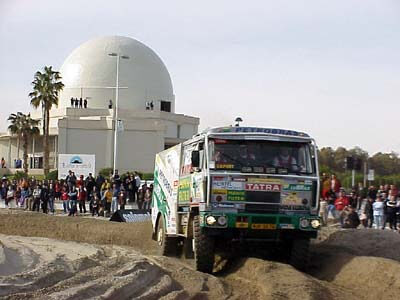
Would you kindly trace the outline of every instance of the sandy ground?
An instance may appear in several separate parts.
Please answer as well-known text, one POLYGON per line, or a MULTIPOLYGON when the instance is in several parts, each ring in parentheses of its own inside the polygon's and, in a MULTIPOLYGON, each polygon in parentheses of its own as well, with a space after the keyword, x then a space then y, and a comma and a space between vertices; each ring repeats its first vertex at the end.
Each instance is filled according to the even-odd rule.
POLYGON ((325 228, 313 243, 311 265, 308 273, 303 273, 282 262, 251 257, 232 258, 222 270, 212 276, 192 270, 192 261, 154 256, 155 244, 149 239, 151 228, 149 223, 121 224, 81 218, 66 218, 0 210, 0 298, 13 299, 217 299, 397 299, 400 291, 400 234, 394 232, 377 230, 339 230, 332 228, 325 228))

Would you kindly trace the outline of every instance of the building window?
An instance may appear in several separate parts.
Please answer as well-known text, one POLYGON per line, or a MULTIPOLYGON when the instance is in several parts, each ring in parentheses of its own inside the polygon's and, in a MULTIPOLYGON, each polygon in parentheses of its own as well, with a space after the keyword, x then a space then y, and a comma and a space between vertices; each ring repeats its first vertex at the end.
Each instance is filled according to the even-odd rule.
POLYGON ((170 112, 171 112, 171 102, 167 101, 161 101, 161 111, 170 112))

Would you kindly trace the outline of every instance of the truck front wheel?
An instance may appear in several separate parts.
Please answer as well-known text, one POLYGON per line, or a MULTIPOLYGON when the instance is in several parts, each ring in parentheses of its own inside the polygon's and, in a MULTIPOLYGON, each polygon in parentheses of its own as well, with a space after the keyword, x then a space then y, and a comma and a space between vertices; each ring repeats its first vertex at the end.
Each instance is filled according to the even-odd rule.
POLYGON ((193 222, 194 251, 194 256, 195 260, 196 270, 207 273, 212 273, 215 258, 214 251, 215 247, 214 246, 214 238, 208 236, 202 232, 199 222, 199 216, 195 216, 193 222))
POLYGON ((305 271, 308 265, 309 261, 309 243, 310 243, 309 239, 296 239, 292 241, 290 259, 290 264, 294 267, 301 271, 305 271))
POLYGON ((159 246, 159 254, 163 256, 176 256, 177 252, 178 243, 178 239, 175 237, 171 237, 167 236, 165 226, 164 218, 165 217, 161 216, 158 222, 156 237, 158 246, 159 246))

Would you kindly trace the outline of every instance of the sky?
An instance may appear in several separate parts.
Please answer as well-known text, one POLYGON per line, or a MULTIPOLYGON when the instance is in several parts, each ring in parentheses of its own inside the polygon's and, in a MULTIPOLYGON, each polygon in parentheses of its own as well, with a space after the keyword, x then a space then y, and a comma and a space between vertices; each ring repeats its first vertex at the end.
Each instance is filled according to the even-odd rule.
POLYGON ((400 0, 314 0, 192 1, 182 0, 156 1, 116 0, 112 1, 40 0, 0 0, 0 131, 5 131, 9 114, 18 111, 27 112, 31 109, 28 96, 35 71, 51 64, 57 71, 68 55, 78 46, 91 38, 108 35, 121 35, 135 38, 153 49, 161 58, 170 72, 176 99, 176 112, 200 117, 200 129, 231 124, 238 115, 244 120, 243 126, 273 127, 304 131, 314 137, 320 147, 361 147, 371 155, 377 152, 400 152, 400 139, 397 135, 400 118, 400 0))

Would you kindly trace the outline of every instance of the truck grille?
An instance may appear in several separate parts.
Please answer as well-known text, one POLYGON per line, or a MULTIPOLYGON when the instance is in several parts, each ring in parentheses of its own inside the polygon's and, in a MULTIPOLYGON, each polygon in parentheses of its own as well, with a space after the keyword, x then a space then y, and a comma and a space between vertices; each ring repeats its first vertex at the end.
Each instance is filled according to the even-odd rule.
POLYGON ((278 204, 246 204, 245 207, 245 212, 254 213, 279 213, 279 211, 280 205, 278 204))
POLYGON ((281 204, 280 203, 280 193, 276 192, 271 192, 253 191, 246 191, 245 193, 246 201, 249 202, 269 203, 281 204))

